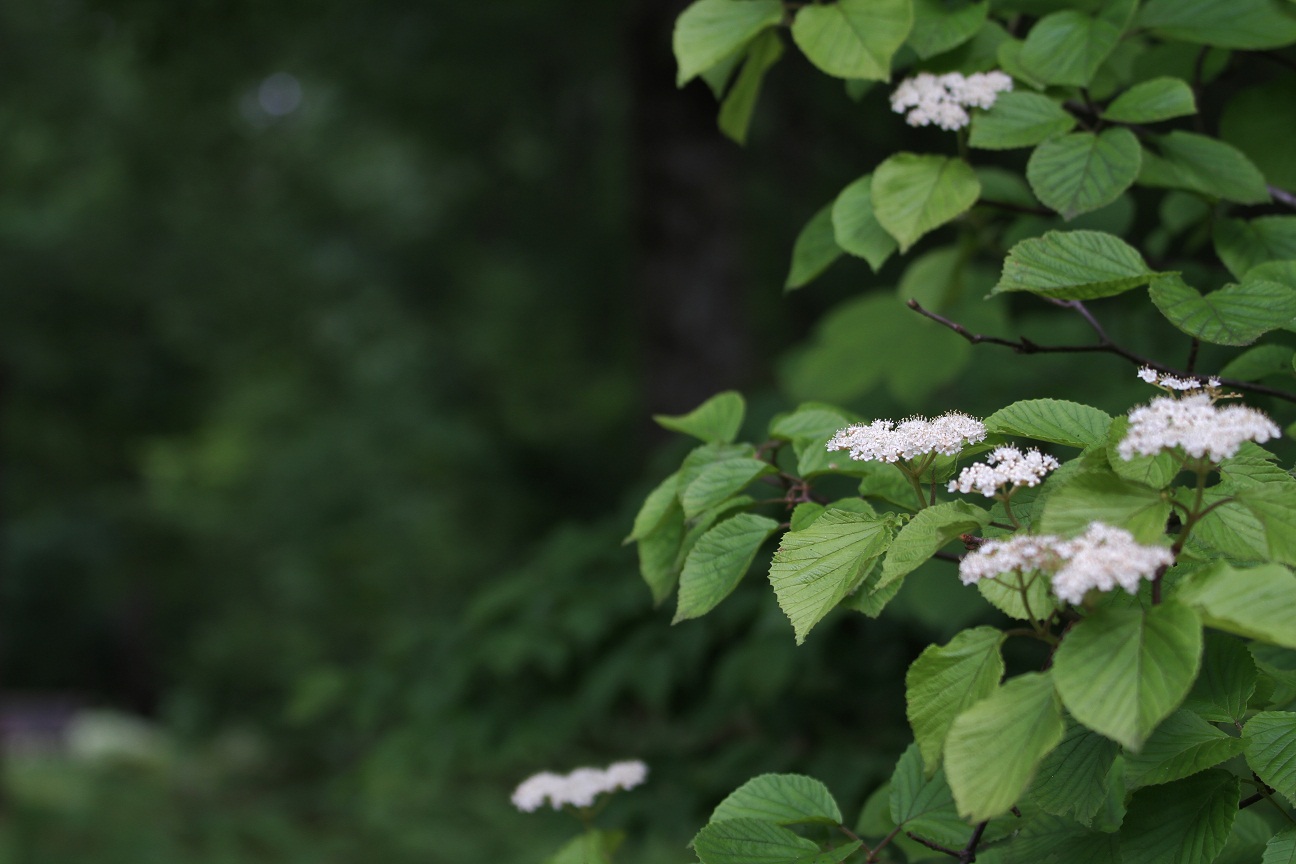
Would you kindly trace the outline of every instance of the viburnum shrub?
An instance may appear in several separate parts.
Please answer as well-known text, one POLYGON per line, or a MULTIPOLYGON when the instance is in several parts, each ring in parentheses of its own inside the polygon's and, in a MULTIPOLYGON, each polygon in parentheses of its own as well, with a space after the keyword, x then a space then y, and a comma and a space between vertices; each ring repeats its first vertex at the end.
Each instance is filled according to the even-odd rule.
POLYGON ((845 819, 825 784, 803 775, 758 775, 721 802, 691 845, 702 864, 920 860, 1031 862, 1296 862, 1296 479, 1267 448, 1291 419, 1296 278, 1296 199, 1288 190, 1296 109, 1283 87, 1245 91, 1253 70, 1270 67, 1290 91, 1295 80, 1296 5, 1286 0, 993 0, 697 1, 679 16, 674 41, 681 85, 700 75, 720 98, 721 131, 744 140, 764 77, 790 46, 857 96, 872 82, 888 82, 892 122, 924 127, 937 152, 892 154, 846 187, 797 238, 788 288, 801 288, 845 253, 877 269, 937 230, 957 236, 949 260, 984 259, 999 272, 986 306, 1011 294, 1084 324, 1093 340, 1062 345, 975 331, 942 307, 910 296, 905 314, 927 319, 969 341, 1031 353, 1111 354, 1125 359, 1148 395, 1120 417, 1072 400, 1036 398, 1006 404, 982 419, 955 410, 935 417, 861 417, 817 402, 776 416, 760 441, 740 442, 745 400, 731 391, 661 425, 702 441, 646 499, 632 527, 644 578, 658 603, 676 593, 676 622, 706 615, 736 587, 764 545, 777 543, 767 577, 798 645, 838 606, 876 618, 919 567, 940 559, 1013 624, 973 627, 923 651, 906 674, 906 707, 914 741, 856 819, 845 819), (1140 355, 1108 334, 1097 299, 1146 295, 1184 363, 1140 355), (1005 678, 1004 642, 1038 642, 1038 667, 1005 678), (1239 107, 1223 110, 1245 149, 1221 139, 1213 86, 1233 88, 1239 107), (1130 197, 1157 220, 1104 217, 1130 197))

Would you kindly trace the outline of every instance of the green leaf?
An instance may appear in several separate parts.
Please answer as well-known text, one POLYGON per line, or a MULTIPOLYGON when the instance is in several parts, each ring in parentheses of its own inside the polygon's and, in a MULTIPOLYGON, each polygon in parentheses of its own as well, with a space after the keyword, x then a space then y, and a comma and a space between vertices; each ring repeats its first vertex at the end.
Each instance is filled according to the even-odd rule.
POLYGON ((702 616, 711 610, 733 591, 750 566, 759 548, 777 529, 779 523, 761 516, 743 513, 721 522, 702 535, 688 554, 680 575, 677 611, 672 623, 702 616))
POLYGON ((1075 722, 1070 722, 1060 743, 1042 761, 1030 790, 1031 799, 1046 811, 1058 816, 1070 816, 1088 825, 1106 799, 1108 792, 1108 775, 1119 751, 1117 744, 1075 722))
MULTIPOLYGON (((1235 277, 1241 279, 1253 269, 1267 262, 1296 259, 1296 216, 1269 216, 1248 220, 1224 219, 1216 220, 1214 234, 1214 245, 1220 259, 1235 277)), ((1273 277, 1255 274, 1258 278, 1273 279, 1273 277)))
POLYGON ((1233 738, 1189 710, 1181 709, 1172 714, 1157 727, 1138 754, 1131 754, 1126 757, 1126 781, 1131 788, 1169 783, 1197 773, 1220 763, 1244 751, 1247 745, 1241 738, 1233 738))
POLYGON ((758 819, 739 818, 712 822, 702 828, 692 841, 692 846, 702 864, 791 864, 803 856, 820 852, 818 844, 774 823, 758 819))
POLYGON ((1195 114, 1197 110, 1193 90, 1184 80, 1167 76, 1156 78, 1138 83, 1114 99, 1102 113, 1103 119, 1116 122, 1133 123, 1150 123, 1195 114))
POLYGON ((798 406, 794 411, 778 415, 770 422, 769 433, 771 437, 792 441, 806 439, 815 439, 829 437, 852 423, 851 419, 837 407, 821 403, 809 402, 798 406))
POLYGON ((955 501, 928 507, 918 512, 899 532, 887 550, 879 580, 874 590, 881 590, 916 569, 947 544, 962 534, 980 530, 990 521, 989 511, 961 501, 955 501))
POLYGON ((1121 864, 1122 860, 1116 835, 1088 829, 1074 821, 1056 816, 1035 814, 1010 845, 1004 848, 1004 864, 1037 864, 1044 861, 1050 864, 1121 864))
POLYGON ((1296 828, 1289 828, 1271 837, 1266 846, 1262 864, 1296 864, 1296 828))
POLYGON ((1278 282, 1260 281, 1228 285, 1204 296, 1188 285, 1176 274, 1155 277, 1149 286, 1149 297, 1166 318, 1180 330, 1205 342, 1235 346, 1249 345, 1265 333, 1282 326, 1296 316, 1296 290, 1278 282))
POLYGON ((1205 634, 1202 668, 1194 685, 1183 705, 1210 722, 1240 722, 1247 709, 1247 704, 1256 687, 1258 672, 1251 654, 1244 643, 1235 637, 1208 629, 1205 634))
POLYGON ((793 39, 813 65, 829 75, 847 79, 889 80, 892 56, 905 42, 913 23, 912 0, 840 0, 832 5, 813 5, 801 7, 792 24, 793 39))
POLYGON ((889 799, 891 821, 906 831, 944 845, 964 847, 974 829, 959 816, 943 768, 937 768, 931 778, 927 777, 922 758, 916 744, 910 744, 898 762, 891 781, 889 799))
POLYGON ((1141 27, 1152 29, 1159 35, 1169 39, 1228 48, 1251 50, 1282 47, 1296 40, 1296 11, 1279 0, 1150 0, 1142 6, 1138 21, 1141 27))
POLYGON ((569 841, 554 854, 545 860, 544 864, 612 864, 613 855, 624 839, 624 833, 591 829, 569 841))
POLYGON ((1289 803, 1296 805, 1296 713, 1283 711, 1272 711, 1255 714, 1243 727, 1243 736, 1249 744, 1246 754, 1247 763, 1263 781, 1287 799, 1289 803))
POLYGON ((840 809, 824 783, 808 776, 793 774, 764 774, 751 779, 727 796, 714 810, 709 821, 713 823, 736 819, 754 819, 781 825, 822 822, 836 825, 842 822, 840 809))
POLYGON ((1015 402, 995 412, 983 421, 990 434, 1020 437, 1081 448, 1092 446, 1106 441, 1112 418, 1103 411, 1084 404, 1054 399, 1035 399, 1015 402))
POLYGON ((1043 95, 1026 91, 1011 91, 1000 94, 991 108, 974 112, 970 124, 969 146, 984 149, 999 150, 1033 146, 1049 138, 1069 132, 1076 124, 1076 119, 1054 100, 1043 95))
POLYGON ((960 814, 971 820, 981 821, 1006 813, 1014 806, 1029 784, 1040 762, 1063 738, 1064 725, 1051 678, 1047 673, 1028 673, 1012 679, 956 717, 950 728, 945 747, 945 770, 960 814))
POLYGON ((638 538, 638 555, 641 575, 651 591, 655 606, 659 604, 671 593, 679 572, 676 563, 685 532, 683 511, 676 498, 672 498, 657 526, 638 538))
POLYGON ((1075 133, 1044 141, 1033 151, 1027 166, 1027 177, 1035 194, 1041 202, 1069 220, 1080 214, 1099 209, 1113 201, 1132 184, 1138 175, 1141 159, 1139 141, 1127 128, 1113 127, 1096 134, 1085 132, 1075 133))
POLYGON ((1273 836, 1273 829, 1253 808, 1238 811, 1228 841, 1224 849, 1211 864, 1256 864, 1263 854, 1266 844, 1273 836))
POLYGON ((1049 494, 1039 519, 1040 531, 1068 536, 1082 533, 1090 523, 1096 521, 1119 526, 1131 532, 1140 543, 1151 544, 1163 536, 1171 507, 1158 490, 1125 480, 1112 473, 1086 472, 1076 476, 1049 494))
POLYGON ((1233 358, 1219 371, 1222 377, 1245 381, 1258 381, 1266 377, 1279 374, 1290 376, 1292 371, 1296 354, 1291 347, 1269 344, 1254 347, 1233 358))
POLYGON ((1012 247, 1005 262, 1000 280, 991 292, 1026 291, 1048 298, 1085 300, 1116 295, 1144 285, 1155 275, 1135 249, 1115 236, 1101 232, 1078 230, 1065 232, 1051 231, 1040 237, 1023 240, 1012 247))
POLYGON ((681 492, 680 499, 686 519, 692 519, 710 508, 719 504, 742 490, 759 477, 777 471, 772 465, 762 460, 751 458, 739 458, 714 463, 702 470, 681 492))
POLYGON ((732 443, 736 436, 745 416, 745 401, 737 391, 725 391, 711 398, 686 415, 674 416, 654 415, 653 419, 659 425, 668 430, 690 435, 709 443, 732 443))
POLYGON ((998 581, 985 579, 976 582, 976 588, 989 603, 1010 617, 1022 620, 1045 620, 1060 606, 1059 601, 1051 594, 1048 580, 1036 574, 1024 577, 1019 574, 1008 574, 999 576, 998 581), (1022 584, 1026 588, 1026 599, 1022 597, 1022 584))
POLYGON ((944 646, 928 646, 910 667, 905 678, 907 715, 928 772, 939 766, 949 729, 955 718, 970 706, 995 691, 1005 670, 999 649, 1005 637, 1001 631, 990 627, 976 627, 961 632, 944 646))
POLYGON ((1235 497, 1258 521, 1263 528, 1268 554, 1271 559, 1285 564, 1296 565, 1296 485, 1285 483, 1266 483, 1239 490, 1235 497))
POLYGON ((1143 170, 1139 177, 1140 185, 1184 189, 1242 204, 1262 204, 1271 201, 1264 176, 1240 150, 1220 140, 1203 135, 1181 131, 1175 131, 1163 136, 1152 137, 1160 155, 1146 150, 1143 155, 1143 170))
POLYGON ((1107 460, 1113 471, 1121 478, 1157 489, 1164 489, 1180 472, 1181 466, 1176 454, 1172 452, 1165 452, 1152 456, 1137 456, 1128 460, 1121 458, 1118 452, 1119 444, 1127 434, 1129 422, 1127 417, 1122 416, 1113 419, 1109 432, 1107 446, 1107 460))
POLYGON ((866 174, 843 189, 832 206, 832 223, 836 245, 848 253, 866 260, 875 273, 897 248, 895 239, 885 231, 875 217, 872 204, 872 174, 866 174))
POLYGON ((817 277, 841 256, 843 251, 834 240, 833 205, 829 204, 819 210, 801 230, 794 243, 791 266, 785 282, 785 290, 793 290, 804 286, 817 277))
POLYGON ((914 0, 914 18, 912 30, 908 37, 908 45, 924 60, 955 48, 973 37, 986 22, 990 4, 986 2, 963 2, 952 5, 941 0, 914 0))
POLYGON ((1193 574, 1176 588, 1175 599, 1199 610, 1205 624, 1220 630, 1290 648, 1296 648, 1296 575, 1282 565, 1274 564, 1238 570, 1221 561, 1206 569, 1193 574))
POLYGON ((901 253, 905 252, 925 234, 946 223, 967 210, 976 202, 980 192, 980 184, 971 168, 960 159, 939 156, 899 153, 885 160, 873 173, 872 200, 875 217, 884 229, 898 241, 901 253))
POLYGON ((862 841, 854 840, 823 852, 809 853, 795 860, 792 864, 839 864, 863 846, 862 841))
POLYGON ((1098 68, 1115 47, 1120 35, 1119 29, 1110 23, 1077 11, 1067 10, 1046 15, 1037 22, 1028 34, 1017 58, 1018 62, 1038 81, 1051 85, 1087 86, 1098 68))
POLYGON ((894 529, 890 518, 830 509, 805 530, 785 534, 771 564, 769 577, 781 608, 792 623, 798 644, 803 643, 809 631, 864 579, 866 565, 883 553, 894 529))
POLYGON ((634 520, 632 531, 623 542, 628 543, 649 535, 665 520, 672 506, 676 503, 679 490, 680 473, 677 471, 666 478, 648 494, 634 520))
POLYGON ((1194 610, 1176 603, 1164 603, 1146 610, 1135 608, 1100 607, 1069 631, 1054 655, 1053 675, 1062 701, 1075 718, 1089 728, 1120 743, 1137 752, 1154 728, 1178 706, 1190 689, 1199 668, 1202 640, 1201 623, 1194 610))
POLYGON ((1238 811, 1239 787, 1237 779, 1226 771, 1214 769, 1167 785, 1142 789, 1135 793, 1130 803, 1125 821, 1120 830, 1122 860, 1144 864, 1178 864, 1182 862, 1212 862, 1225 846, 1238 811))
POLYGON ((747 49, 745 62, 734 84, 722 102, 718 117, 718 126, 723 133, 739 144, 745 143, 754 110, 766 72, 779 60, 783 52, 782 43, 775 30, 766 30, 757 36, 747 49))
POLYGON ((673 49, 678 64, 677 85, 682 86, 702 72, 720 63, 743 48, 748 42, 764 29, 778 24, 783 18, 783 8, 779 0, 698 0, 682 12, 676 22, 673 35, 673 49))

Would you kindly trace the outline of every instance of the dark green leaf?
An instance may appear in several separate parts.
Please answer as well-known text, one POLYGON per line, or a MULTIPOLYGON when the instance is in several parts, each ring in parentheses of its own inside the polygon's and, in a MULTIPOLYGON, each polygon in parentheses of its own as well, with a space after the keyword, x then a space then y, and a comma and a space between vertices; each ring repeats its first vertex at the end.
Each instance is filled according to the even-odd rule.
POLYGON ((743 513, 721 522, 701 536, 688 554, 680 574, 677 611, 672 624, 706 614, 730 594, 748 570, 758 549, 777 530, 778 522, 761 516, 743 513))
POLYGON ((1296 354, 1291 347, 1279 345, 1260 345, 1246 351, 1229 361, 1219 372, 1222 377, 1245 381, 1258 381, 1266 377, 1279 374, 1290 377, 1293 369, 1293 359, 1296 354))
POLYGON ((1170 39, 1229 48, 1252 50, 1281 47, 1296 41, 1296 9, 1281 0, 1149 0, 1141 10, 1138 21, 1140 26, 1152 29, 1158 34, 1170 39))
POLYGON ((836 825, 842 822, 840 809, 824 783, 808 776, 793 774, 763 774, 749 780, 725 798, 714 810, 709 821, 713 823, 735 819, 755 819, 780 825, 821 822, 836 825))
POLYGON ((818 854, 819 848, 816 843, 772 822, 748 818, 738 818, 710 823, 699 831, 691 843, 702 864, 789 864, 808 854, 818 854))
POLYGON ((1266 845, 1262 864, 1296 864, 1296 828, 1288 828, 1272 837, 1266 845))
POLYGON ((1147 284, 1154 275, 1136 250, 1115 236, 1101 232, 1077 230, 1064 232, 1051 231, 1038 238, 1023 240, 1012 247, 1004 264, 1002 275, 991 294, 1013 291, 1027 291, 1047 298, 1084 300, 1116 295, 1147 284))
POLYGON ((686 519, 693 519, 705 511, 720 504, 745 488, 757 478, 776 471, 772 465, 762 460, 751 458, 739 458, 714 463, 704 468, 680 493, 680 501, 686 519))
POLYGON ((1144 152, 1140 184, 1147 186, 1186 189, 1221 199, 1243 204, 1269 203, 1270 198, 1264 176, 1240 150, 1215 138, 1182 131, 1174 131, 1165 136, 1158 136, 1153 139, 1159 155, 1149 151, 1144 152))
POLYGON ((765 74, 780 58, 783 52, 782 42, 774 30, 766 30, 756 37, 747 49, 745 61, 735 83, 722 102, 718 117, 718 127, 730 138, 740 144, 745 143, 751 120, 765 74))
POLYGON ((1069 220, 1077 215, 1099 209, 1113 201, 1133 183, 1138 174, 1141 157, 1137 138, 1128 129, 1113 127, 1096 134, 1088 132, 1075 133, 1044 141, 1033 151, 1027 166, 1027 177, 1035 194, 1041 202, 1069 220))
MULTIPOLYGON (((1270 261, 1296 259, 1296 216, 1269 216, 1248 220, 1222 219, 1216 221, 1214 235, 1215 249, 1221 260, 1236 278, 1243 279, 1253 268, 1270 261)), ((1260 278, 1273 278, 1256 274, 1260 278)))
POLYGON ((822 71, 835 77, 887 81, 890 77, 892 56, 905 42, 913 23, 912 0, 840 0, 835 4, 803 6, 797 13, 792 26, 793 39, 810 61, 822 71))
POLYGON ((1017 58, 1019 63, 1037 80, 1052 85, 1087 86, 1098 68, 1115 47, 1120 35, 1119 29, 1110 23, 1076 11, 1068 10, 1047 15, 1039 20, 1029 32, 1017 58))
POLYGON ((985 23, 990 2, 963 2, 953 5, 942 0, 914 0, 914 16, 913 27, 908 39, 908 45, 923 59, 932 57, 957 47, 973 37, 985 23))
POLYGON ((1211 862, 1224 848, 1238 811, 1239 786, 1236 778, 1223 770, 1209 770, 1166 786, 1145 788, 1135 793, 1130 803, 1126 819, 1120 830, 1121 852, 1124 860, 1144 864, 1177 864, 1181 862, 1211 862))
POLYGON ((1218 722, 1238 722, 1244 717, 1248 701, 1255 689, 1257 680, 1257 668, 1252 656, 1243 642, 1235 637, 1208 629, 1205 634, 1202 668, 1192 689, 1183 705, 1207 720, 1218 722))
POLYGON ((1151 123, 1193 114, 1197 111, 1194 94, 1187 82, 1174 77, 1158 77, 1135 85, 1112 101, 1102 114, 1103 118, 1110 121, 1130 123, 1151 123))
POLYGON ((1119 749, 1117 744, 1075 722, 1070 722, 1060 743, 1041 763, 1030 791, 1031 799, 1047 812, 1060 816, 1070 816, 1085 824, 1089 823, 1107 797, 1108 775, 1119 749))
MULTIPOLYGON (((1026 91, 1012 91, 1000 94, 991 109, 975 111, 971 119, 969 145, 981 149, 999 150, 1033 146, 1052 137, 1069 132, 1076 124, 1075 118, 1054 100, 1043 95, 1026 91)), ((987 193, 986 197, 993 199, 997 197, 987 193)), ((1035 202, 1027 201, 1028 206, 1035 202)))
POLYGON ((1235 346, 1249 345, 1265 333, 1282 326, 1296 317, 1296 290, 1277 282, 1259 281, 1228 285, 1204 296, 1188 285, 1176 274, 1155 277, 1149 286, 1149 294, 1153 302, 1166 318, 1182 331, 1205 342, 1235 346))
POLYGON ((1245 750, 1247 744, 1240 738, 1231 737, 1189 710, 1181 709, 1173 713, 1160 724, 1144 744, 1140 752, 1126 756, 1126 779, 1130 788, 1168 783, 1184 778, 1229 759, 1245 750))
POLYGON ((1263 781, 1287 799, 1289 803, 1296 805, 1296 713, 1283 711, 1272 711, 1257 714, 1248 720, 1243 730, 1243 736, 1250 743, 1246 753, 1247 763, 1263 781))

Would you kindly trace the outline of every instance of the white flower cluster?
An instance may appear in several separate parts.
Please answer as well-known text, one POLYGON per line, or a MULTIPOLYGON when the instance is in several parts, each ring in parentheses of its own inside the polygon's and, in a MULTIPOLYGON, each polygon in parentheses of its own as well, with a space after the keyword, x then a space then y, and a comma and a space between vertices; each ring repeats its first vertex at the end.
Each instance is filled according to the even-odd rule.
POLYGON ((1161 373, 1149 366, 1145 366, 1138 369, 1137 376, 1145 382, 1152 384, 1168 391, 1188 392, 1200 390, 1216 390, 1222 385, 1218 377, 1211 376, 1204 381, 1194 377, 1179 377, 1161 373))
POLYGON ((604 769, 581 767, 564 776, 546 771, 531 776, 516 788, 510 800, 522 812, 533 812, 547 800, 556 811, 566 805, 582 808, 591 806, 599 794, 613 792, 619 789, 631 789, 643 783, 647 775, 647 767, 643 762, 635 760, 614 763, 604 769))
POLYGON ((1152 456, 1169 449, 1180 448, 1193 459, 1208 455, 1213 463, 1234 456, 1244 441, 1264 442, 1281 435, 1279 427, 1262 412, 1242 405, 1216 406, 1208 392, 1195 392, 1178 398, 1157 396, 1149 405, 1136 407, 1129 412, 1129 430, 1116 449, 1121 459, 1130 460, 1137 455, 1152 456))
POLYGON ((917 416, 911 417, 898 424, 889 420, 879 420, 867 425, 857 424, 838 431, 826 444, 827 451, 849 450, 851 459, 858 461, 878 461, 892 463, 932 453, 955 456, 966 443, 974 443, 983 440, 987 434, 984 423, 961 412, 949 412, 933 419, 917 416))
POLYGON ((952 131, 966 126, 970 122, 967 107, 990 108, 996 100, 998 93, 1012 90, 1013 84, 1011 77, 1000 70, 966 76, 959 73, 949 73, 939 76, 929 73, 922 73, 902 81, 891 96, 891 105, 894 113, 906 113, 906 122, 912 126, 936 125, 943 129, 952 131))
POLYGON ((1014 488, 1021 486, 1036 486, 1048 472, 1059 467, 1057 459, 1033 448, 1023 453, 1020 449, 1010 446, 998 447, 989 455, 984 463, 976 463, 963 469, 957 479, 949 482, 948 491, 966 493, 976 491, 987 497, 994 497, 999 488, 1010 484, 1014 488))
POLYGON ((1050 572, 1053 593, 1062 601, 1079 604, 1089 590, 1109 591, 1118 586, 1132 594, 1136 593, 1140 579, 1152 579, 1160 568, 1173 563, 1173 555, 1168 548, 1138 544, 1127 530, 1093 521, 1082 535, 1068 541, 1053 535, 1018 535, 1006 540, 990 540, 964 557, 959 568, 961 582, 967 585, 1005 573, 1050 572))

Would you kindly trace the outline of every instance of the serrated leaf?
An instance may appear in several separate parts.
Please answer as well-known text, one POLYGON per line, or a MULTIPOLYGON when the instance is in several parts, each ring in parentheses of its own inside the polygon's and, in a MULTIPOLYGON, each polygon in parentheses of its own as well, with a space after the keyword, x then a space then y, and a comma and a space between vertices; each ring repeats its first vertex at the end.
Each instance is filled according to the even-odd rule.
POLYGON ((984 2, 964 2, 954 5, 938 0, 914 0, 914 18, 913 27, 908 37, 908 44, 921 58, 926 59, 948 51, 971 39, 981 28, 986 21, 990 3, 984 2))
MULTIPOLYGON (((1241 279, 1255 268, 1269 261, 1296 259, 1296 217, 1286 216, 1269 216, 1249 220, 1227 219, 1216 219, 1213 238, 1217 255, 1235 277, 1241 279)), ((1256 274, 1260 278, 1273 278, 1256 274)), ((1272 281, 1284 281, 1280 278, 1272 281)))
POLYGON ((1176 274, 1155 277, 1149 286, 1149 297, 1166 318, 1180 330, 1205 342, 1235 346, 1249 345, 1265 333, 1282 326, 1296 316, 1296 290, 1277 282, 1259 281, 1228 285, 1204 296, 1188 285, 1176 274))
POLYGON ((832 214, 833 205, 829 204, 819 210, 800 231, 795 241, 789 273, 785 281, 785 290, 792 290, 803 287, 823 272, 842 255, 843 251, 835 241, 832 214))
POLYGON ((719 504, 742 490, 759 477, 777 471, 772 465, 762 460, 751 458, 738 458, 715 463, 706 467, 680 492, 680 499, 686 520, 694 518, 706 510, 719 504))
POLYGON ((1174 452, 1163 452, 1153 456, 1136 456, 1128 460, 1121 457, 1118 452, 1119 445, 1128 432, 1129 420, 1125 415, 1113 419, 1108 435, 1107 452, 1108 462, 1114 472, 1121 478, 1157 489, 1163 489, 1180 473, 1182 465, 1174 452))
POLYGON ((718 125, 721 131, 737 143, 744 144, 766 72, 779 60, 783 52, 782 43, 775 30, 765 30, 752 41, 746 52, 746 58, 736 80, 723 100, 718 115, 718 125))
POLYGON ((771 564, 769 577, 780 606, 793 625, 797 644, 803 643, 809 631, 864 579, 866 565, 883 553, 894 529, 890 518, 830 509, 805 530, 785 534, 771 564))
POLYGON ((1141 148, 1135 135, 1126 128, 1112 127, 1097 134, 1086 132, 1074 133, 1044 141, 1033 151, 1027 166, 1027 177, 1033 191, 1040 201, 1069 220, 1080 214, 1099 209, 1112 202, 1131 186, 1138 175, 1141 159, 1141 148))
MULTIPOLYGON (((937 768, 932 777, 927 776, 917 744, 910 744, 898 762, 890 783, 889 804, 892 823, 901 827, 904 831, 953 848, 965 846, 973 830, 973 826, 959 816, 943 768, 937 768)), ((991 837, 998 832, 989 830, 985 833, 991 837)))
POLYGON ((1238 809, 1239 789, 1237 778, 1224 771, 1212 769, 1169 785, 1142 789, 1135 793, 1130 803, 1125 821, 1120 830, 1122 860, 1146 864, 1177 864, 1181 862, 1211 862, 1226 845, 1238 809))
POLYGON ((1019 437, 1082 448, 1099 444, 1106 441, 1112 418, 1101 410, 1087 405, 1063 400, 1047 399, 1034 399, 1015 402, 995 412, 984 420, 988 433, 1019 437))
POLYGON ((682 86, 700 73, 720 63, 739 50, 764 29, 778 24, 783 18, 783 8, 779 0, 697 0, 682 12, 676 22, 673 34, 673 49, 678 64, 677 85, 682 86))
POLYGON ((713 823, 735 819, 755 819, 780 825, 804 823, 817 823, 841 824, 842 817, 838 806, 830 792, 822 782, 807 776, 795 774, 764 774, 751 779, 727 796, 714 810, 709 821, 713 823))
POLYGON ((1190 86, 1183 80, 1167 76, 1152 79, 1136 84, 1114 99, 1102 113, 1103 119, 1116 122, 1135 123, 1151 123, 1193 114, 1197 111, 1194 94, 1190 86))
POLYGON ((1151 544, 1163 536, 1171 508, 1159 491, 1121 478, 1113 473, 1087 472, 1076 476, 1050 493, 1039 518, 1039 527, 1042 532, 1070 536, 1082 533, 1091 522, 1101 522, 1127 529, 1140 543, 1151 544))
POLYGON ((1242 570, 1221 562, 1194 574, 1176 588, 1175 599, 1199 610, 1205 624, 1220 630, 1290 648, 1296 647, 1296 574, 1276 563, 1242 570))
POLYGON ((687 556, 680 574, 677 611, 672 622, 677 623, 706 614, 732 592, 749 568, 759 548, 777 529, 779 523, 762 516, 744 513, 737 515, 714 526, 700 537, 687 556))
POLYGON ((825 851, 816 853, 808 853, 802 857, 796 859, 791 864, 838 864, 863 846, 862 841, 858 840, 853 840, 825 851))
POLYGON ((1138 21, 1141 27, 1152 29, 1159 35, 1169 39, 1228 48, 1251 50, 1281 47, 1296 41, 1296 18, 1290 5, 1272 0, 1149 0, 1141 10, 1138 21))
MULTIPOLYGON (((977 590, 989 603, 1010 617, 1022 620, 1045 620, 1060 606, 1059 601, 1051 594, 1048 580, 1036 574, 1025 577, 1020 574, 1000 574, 997 580, 983 579, 976 583, 977 590), (1024 583, 1026 596, 1021 596, 1024 583)), ((1014 514, 1019 511, 1014 507, 1014 514)))
POLYGON ((929 646, 911 665, 906 675, 906 713, 928 772, 934 770, 940 763, 948 731, 955 718, 970 706, 994 692, 1005 669, 999 649, 1005 637, 1001 631, 990 627, 976 627, 961 632, 944 646, 929 646))
POLYGON ((1296 827, 1285 830, 1273 836, 1266 845, 1262 864, 1296 864, 1296 827))
POLYGON ((1076 124, 1076 119, 1054 100, 1043 95, 1026 91, 1012 91, 1000 94, 991 109, 976 111, 971 118, 968 143, 971 147, 993 150, 1000 150, 1034 146, 1049 138, 1069 132, 1076 124))
POLYGON ((665 429, 690 435, 709 443, 731 443, 736 437, 745 415, 745 401, 739 392, 725 391, 709 399, 688 414, 676 416, 654 415, 653 420, 665 429))
POLYGON ((956 717, 950 728, 945 747, 944 766, 960 815, 972 820, 986 820, 1006 813, 1014 806, 1029 784, 1040 762, 1063 738, 1064 725, 1051 678, 1047 673, 1028 673, 1012 679, 956 717))
POLYGON ((916 569, 947 544, 962 534, 981 530, 990 519, 989 511, 961 501, 955 501, 928 507, 918 512, 899 532, 888 548, 879 580, 873 590, 881 590, 916 569))
POLYGON ((1071 9, 1050 14, 1037 21, 1028 34, 1017 57, 1018 62, 1038 81, 1051 85, 1087 86, 1098 68, 1115 47, 1120 35, 1120 30, 1108 22, 1071 9))
POLYGON ((874 214, 877 221, 898 242, 901 253, 907 252, 918 239, 969 209, 976 201, 980 192, 980 184, 971 168, 960 159, 939 156, 897 153, 886 160, 874 171, 871 190, 874 214))
POLYGON ((628 543, 643 538, 652 532, 665 518, 672 504, 676 502, 679 489, 680 473, 677 471, 667 477, 647 495, 635 518, 632 530, 623 542, 628 543))
POLYGON ((1269 203, 1270 199, 1264 176, 1241 151, 1229 144, 1211 137, 1182 131, 1174 131, 1167 135, 1151 138, 1159 153, 1144 150, 1140 185, 1167 188, 1187 189, 1224 200, 1245 204, 1269 203))
POLYGON ((1126 779, 1130 788, 1169 783, 1197 773, 1220 763, 1244 751, 1247 745, 1242 739, 1231 737, 1189 710, 1181 709, 1174 712, 1160 724, 1144 744, 1140 753, 1126 756, 1126 779))
POLYGON ((840 0, 835 4, 803 6, 797 13, 792 25, 792 37, 810 62, 825 73, 839 78, 889 81, 892 56, 905 42, 913 23, 912 0, 840 0))
POLYGON ((1154 275, 1136 250, 1115 236, 1101 232, 1079 230, 1066 232, 1050 231, 1041 237, 1024 240, 1012 247, 1005 261, 1001 277, 991 294, 1013 291, 1028 291, 1047 298, 1084 300, 1116 295, 1147 284, 1154 275))
POLYGON ((1202 668, 1193 687, 1184 703, 1184 708, 1191 710, 1206 720, 1218 722, 1239 722, 1246 712, 1248 701, 1255 690, 1257 681, 1257 667, 1247 646, 1234 636, 1207 629, 1205 635, 1202 668))
POLYGON ((832 206, 832 221, 836 245, 850 254, 865 259, 873 271, 877 272, 897 247, 895 239, 885 231, 875 217, 872 204, 872 174, 866 174, 843 189, 832 206))
POLYGON ((638 556, 641 575, 650 590, 655 605, 661 604, 672 591, 679 572, 676 565, 677 557, 685 532, 683 511, 677 500, 672 499, 657 526, 638 539, 638 556))
POLYGON ((1286 564, 1296 565, 1296 485, 1285 483, 1265 483, 1238 490, 1235 496, 1239 503, 1255 517, 1263 528, 1269 557, 1273 560, 1286 564))
POLYGON ((1070 630, 1054 655, 1053 676, 1064 705, 1079 722, 1137 752, 1152 730, 1179 705, 1190 689, 1199 668, 1202 640, 1200 619, 1192 609, 1175 603, 1164 603, 1149 609, 1102 606, 1070 630))
POLYGON ((1106 799, 1108 790, 1108 775, 1119 749, 1117 744, 1075 722, 1069 722, 1061 742, 1042 761, 1030 790, 1031 799, 1046 811, 1055 815, 1072 817, 1087 825, 1106 799))
POLYGON ((808 854, 818 854, 818 844, 772 822, 747 817, 710 822, 693 838, 692 846, 702 864, 789 864, 808 854))
POLYGON ((1034 814, 1015 840, 1003 849, 1003 864, 1037 864, 1044 861, 1050 864, 1122 864, 1117 835, 1088 829, 1073 820, 1053 815, 1034 814))

